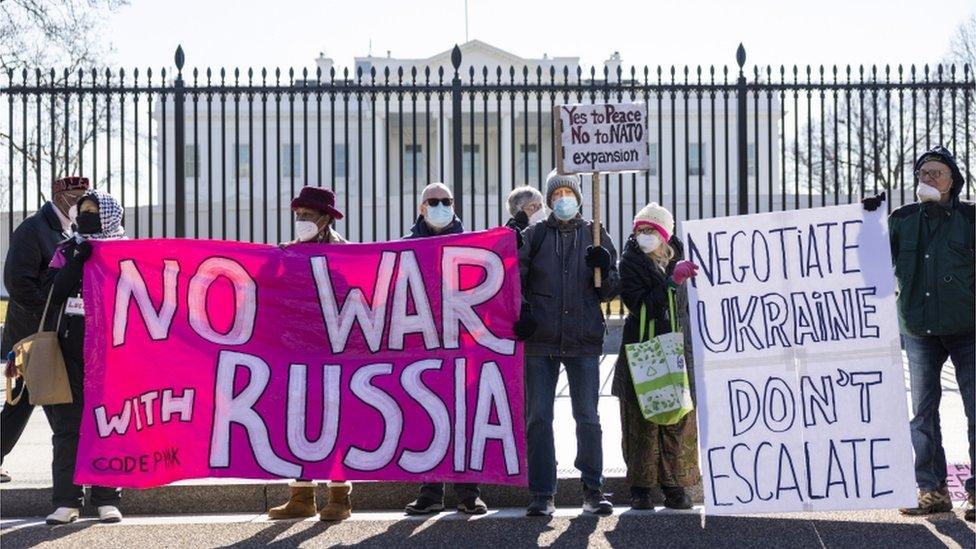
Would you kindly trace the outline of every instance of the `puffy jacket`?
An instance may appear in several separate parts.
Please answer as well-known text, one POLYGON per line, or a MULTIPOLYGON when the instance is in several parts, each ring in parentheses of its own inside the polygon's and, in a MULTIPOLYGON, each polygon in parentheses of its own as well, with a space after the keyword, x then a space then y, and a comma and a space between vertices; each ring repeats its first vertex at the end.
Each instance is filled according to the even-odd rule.
POLYGON ((609 301, 619 295, 620 281, 616 263, 617 255, 610 235, 601 228, 601 244, 611 253, 611 267, 603 272, 600 289, 594 287, 594 272, 585 262, 586 249, 593 244, 593 223, 578 216, 567 222, 560 222, 551 213, 547 220, 532 225, 523 232, 524 245, 519 249, 520 271, 524 299, 528 304, 538 325, 536 332, 525 343, 526 354, 530 356, 601 356, 606 326, 600 303, 609 301))
POLYGON ((43 205, 40 210, 25 219, 12 233, 4 267, 4 284, 10 295, 0 347, 0 355, 5 357, 15 343, 37 331, 47 294, 43 288, 49 264, 57 246, 66 236, 62 231, 61 222, 54 209, 54 205, 49 202, 43 205))
MULTIPOLYGON (((640 313, 642 304, 647 308, 647 322, 654 320, 655 336, 671 332, 671 319, 667 295, 668 279, 676 263, 683 259, 683 244, 675 235, 669 242, 675 253, 666 270, 662 270, 641 251, 633 236, 627 239, 620 261, 621 298, 628 312, 623 329, 621 346, 615 368, 611 390, 613 395, 638 405, 624 345, 640 341, 640 313)), ((687 283, 675 289, 675 300, 676 324, 683 332, 685 343, 685 358, 690 380, 693 380, 693 362, 688 313, 687 283)), ((645 340, 649 335, 645 331, 645 340)))

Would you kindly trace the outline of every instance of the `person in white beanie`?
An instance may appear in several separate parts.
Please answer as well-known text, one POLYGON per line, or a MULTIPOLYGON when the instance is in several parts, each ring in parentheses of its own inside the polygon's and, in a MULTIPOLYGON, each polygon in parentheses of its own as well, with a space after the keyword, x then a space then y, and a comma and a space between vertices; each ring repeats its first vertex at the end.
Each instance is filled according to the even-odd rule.
POLYGON ((674 234, 675 223, 672 214, 664 207, 652 202, 640 210, 633 220, 632 232, 625 245, 620 264, 621 297, 628 311, 613 379, 612 394, 619 398, 623 452, 630 487, 631 507, 635 509, 653 509, 652 489, 660 487, 664 494, 666 508, 689 509, 693 505, 684 489, 698 483, 697 438, 694 410, 672 425, 658 425, 645 419, 638 403, 624 346, 640 340, 641 309, 645 307, 647 323, 653 322, 655 335, 671 332, 672 320, 685 328, 686 368, 692 369, 690 332, 687 328, 687 293, 683 282, 697 274, 697 266, 683 259, 683 245, 674 234))
POLYGON ((609 234, 602 229, 601 245, 593 245, 593 222, 581 216, 582 197, 578 175, 562 176, 552 171, 547 180, 545 199, 552 212, 547 218, 526 228, 519 254, 523 296, 522 314, 514 326, 516 336, 526 341, 525 387, 528 478, 532 499, 526 512, 530 516, 551 515, 554 511, 553 498, 556 488, 556 469, 553 426, 553 407, 560 365, 564 365, 568 378, 574 418, 576 425, 577 455, 575 466, 581 471, 584 488, 583 511, 598 514, 612 514, 612 505, 603 492, 602 432, 597 408, 600 387, 599 360, 602 352, 605 323, 600 304, 616 297, 620 288, 615 249, 609 234), (595 268, 600 268, 601 286, 595 286, 595 268))

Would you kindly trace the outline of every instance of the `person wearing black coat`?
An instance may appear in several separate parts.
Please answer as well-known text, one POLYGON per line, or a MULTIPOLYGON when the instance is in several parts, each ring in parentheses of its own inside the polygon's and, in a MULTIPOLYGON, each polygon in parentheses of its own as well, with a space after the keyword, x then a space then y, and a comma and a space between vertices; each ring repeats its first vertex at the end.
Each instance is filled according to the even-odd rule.
POLYGON ((683 282, 696 274, 697 266, 683 259, 683 245, 673 233, 675 221, 669 211, 652 202, 637 213, 633 226, 633 232, 626 242, 620 263, 621 298, 628 311, 611 391, 619 399, 623 453, 630 487, 631 505, 633 509, 652 509, 651 489, 659 486, 665 495, 665 506, 680 509, 690 508, 692 504, 685 490, 698 482, 697 435, 694 410, 672 425, 659 425, 646 420, 639 406, 625 350, 626 345, 640 341, 641 308, 646 309, 646 323, 653 323, 655 335, 670 333, 673 322, 685 333, 685 363, 690 375, 693 367, 687 317, 687 294, 683 282))
MULTIPOLYGON (((45 519, 48 524, 66 524, 77 519, 84 500, 84 487, 74 484, 74 476, 83 406, 85 319, 82 286, 83 265, 92 254, 93 248, 89 240, 104 240, 124 238, 122 223, 123 210, 114 197, 100 190, 91 190, 79 199, 77 207, 76 234, 58 246, 50 266, 50 299, 46 317, 47 329, 57 329, 59 345, 64 359, 73 400, 71 403, 43 406, 52 430, 53 459, 52 464, 52 501, 57 509, 45 519)), ((117 488, 93 486, 91 490, 91 501, 98 509, 101 522, 118 522, 122 518, 118 509, 121 493, 117 488)))
MULTIPOLYGON (((463 233, 464 229, 461 221, 454 212, 453 192, 444 183, 432 183, 422 190, 420 203, 418 207, 419 215, 410 231, 403 239, 412 239, 463 233)), ((420 515, 436 513, 444 511, 444 497, 445 487, 444 483, 423 483, 418 498, 405 506, 405 513, 412 515, 420 515)), ((483 514, 487 512, 487 506, 480 497, 480 486, 476 483, 454 483, 453 487, 457 501, 457 510, 467 514, 483 514)))
MULTIPOLYGON (((13 232, 4 265, 4 285, 10 294, 0 347, 0 356, 6 359, 16 343, 37 331, 46 300, 43 284, 52 258, 57 245, 71 233, 71 214, 78 199, 89 187, 89 179, 82 177, 65 177, 52 182, 51 201, 47 202, 36 212, 24 220, 13 232)), ((16 404, 5 404, 0 412, 0 464, 17 443, 33 411, 22 380, 18 379, 12 391, 21 397, 16 404)), ((0 481, 5 482, 11 480, 5 470, 1 472, 0 481)), ((11 367, 7 373, 14 374, 11 367)))

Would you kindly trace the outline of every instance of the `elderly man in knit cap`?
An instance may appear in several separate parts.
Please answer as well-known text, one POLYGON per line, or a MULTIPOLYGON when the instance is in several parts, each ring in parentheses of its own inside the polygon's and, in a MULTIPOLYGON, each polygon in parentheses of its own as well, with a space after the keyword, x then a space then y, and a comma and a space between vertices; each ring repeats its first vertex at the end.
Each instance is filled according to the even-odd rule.
POLYGON ((581 471, 584 488, 583 511, 599 514, 612 514, 612 505, 603 494, 602 432, 597 408, 600 388, 599 360, 602 353, 605 324, 600 304, 618 296, 620 286, 614 245, 608 233, 601 229, 601 246, 593 245, 593 222, 582 217, 580 181, 577 175, 559 175, 554 171, 548 175, 545 198, 552 213, 547 219, 529 226, 523 234, 524 245, 519 250, 520 268, 524 299, 521 316, 514 328, 517 336, 526 340, 525 390, 529 489, 532 496, 527 515, 551 515, 554 511, 553 499, 556 489, 556 467, 553 428, 553 413, 556 385, 561 365, 565 365, 576 426, 577 452, 575 467, 581 471), (595 285, 595 271, 600 268, 601 285, 595 285))
MULTIPOLYGON (((347 241, 333 229, 333 221, 344 218, 342 212, 335 207, 335 194, 329 189, 306 186, 292 202, 291 207, 295 217, 295 230, 296 240, 282 245, 288 246, 306 243, 343 244, 347 241)), ((268 510, 268 516, 272 519, 291 519, 315 516, 317 509, 315 490, 315 482, 307 479, 298 479, 290 484, 290 496, 288 502, 268 510)), ((320 520, 327 521, 343 520, 351 516, 351 497, 352 485, 349 481, 333 480, 328 482, 328 503, 318 512, 320 520)))
MULTIPOLYGON (((940 428, 939 407, 942 395, 942 371, 947 358, 951 360, 967 420, 971 469, 974 464, 974 403, 976 396, 976 300, 974 292, 976 273, 974 222, 976 205, 959 199, 965 181, 952 154, 941 145, 921 154, 915 163, 918 201, 896 209, 889 216, 889 235, 898 288, 897 307, 903 344, 908 357, 912 403, 911 436, 914 449, 916 480, 919 492, 917 507, 900 510, 905 515, 920 515, 952 511, 952 504, 946 482, 947 466, 940 428)), ((972 476, 964 482, 968 497, 964 517, 971 523, 974 519, 974 480, 972 476)), ((882 194, 862 200, 866 210, 872 211, 880 207, 886 197, 882 194)))
MULTIPOLYGON (((47 202, 35 213, 24 220, 12 233, 4 267, 4 284, 10 296, 0 347, 0 356, 6 357, 15 343, 36 332, 46 300, 42 284, 57 245, 71 234, 78 200, 90 188, 89 179, 82 177, 64 177, 53 182, 51 190, 51 200, 47 202)), ((25 428, 33 409, 25 393, 16 405, 5 404, 0 415, 0 462, 12 450, 25 428)), ((16 394, 26 390, 21 379, 14 390, 16 394)), ((1 471, 0 481, 5 482, 11 480, 5 471, 1 471)), ((11 360, 8 367, 12 368, 11 360)))
MULTIPOLYGON (((445 184, 438 182, 430 184, 423 189, 418 210, 419 215, 410 232, 403 239, 411 239, 464 233, 464 227, 454 211, 453 193, 445 184)), ((412 515, 419 515, 437 513, 444 510, 444 495, 445 487, 443 483, 425 483, 421 485, 419 496, 405 507, 405 513, 412 515)), ((467 514, 483 514, 487 512, 487 506, 480 497, 480 489, 477 483, 454 483, 453 488, 457 502, 457 510, 467 514)))

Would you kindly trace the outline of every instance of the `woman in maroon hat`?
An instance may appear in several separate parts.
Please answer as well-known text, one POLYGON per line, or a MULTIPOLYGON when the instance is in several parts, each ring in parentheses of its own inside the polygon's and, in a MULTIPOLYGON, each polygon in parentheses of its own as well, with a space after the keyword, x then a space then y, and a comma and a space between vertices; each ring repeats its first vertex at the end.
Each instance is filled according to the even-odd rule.
POLYGON ((284 244, 289 245, 306 242, 311 243, 347 243, 332 227, 334 221, 343 218, 343 214, 335 207, 335 196, 333 191, 323 188, 306 186, 301 190, 299 195, 292 200, 291 208, 295 216, 295 240, 284 244))
MULTIPOLYGON (((281 245, 286 246, 304 243, 319 243, 342 244, 348 242, 332 228, 334 220, 343 218, 343 214, 335 206, 335 195, 331 190, 315 187, 304 187, 290 205, 295 216, 295 240, 281 245)), ((298 479, 289 485, 290 491, 290 498, 285 504, 269 509, 268 514, 270 519, 290 519, 311 517, 316 514, 315 482, 307 479, 298 479)), ((348 481, 332 480, 328 482, 329 494, 328 502, 318 513, 321 520, 330 521, 343 520, 351 516, 351 496, 352 484, 348 481)))

